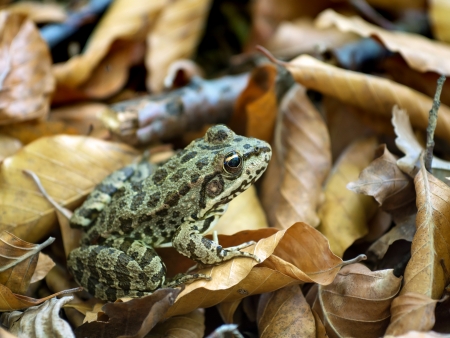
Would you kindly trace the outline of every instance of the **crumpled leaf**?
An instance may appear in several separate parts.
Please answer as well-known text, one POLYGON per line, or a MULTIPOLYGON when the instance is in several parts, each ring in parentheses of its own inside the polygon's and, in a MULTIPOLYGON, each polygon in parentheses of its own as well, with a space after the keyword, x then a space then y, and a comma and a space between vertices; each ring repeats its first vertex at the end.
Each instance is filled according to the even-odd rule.
POLYGON ((435 318, 434 311, 436 306, 437 300, 432 299, 429 297, 421 294, 410 292, 404 293, 402 290, 402 294, 393 301, 391 307, 391 322, 386 332, 387 335, 392 335, 396 336, 407 333, 407 332, 412 330, 423 331, 430 331, 435 322, 435 318))
POLYGON ((313 308, 318 314, 325 326, 328 336, 333 337, 381 337, 389 323, 391 302, 400 290, 402 278, 395 277, 392 269, 387 270, 371 271, 362 264, 353 264, 343 268, 337 275, 332 284, 325 286, 319 285, 319 291, 313 308))
POLYGON ((265 64, 254 69, 251 74, 247 86, 242 92, 236 100, 234 112, 229 123, 231 128, 238 134, 261 139, 267 142, 272 142, 273 131, 278 109, 277 104, 276 88, 277 68, 271 64, 265 64))
POLYGON ((0 284, 2 284, 15 293, 24 294, 28 288, 31 279, 36 267, 40 251, 54 241, 54 237, 50 237, 48 240, 41 244, 32 244, 21 239, 6 231, 0 232, 0 284))
POLYGON ((422 72, 431 71, 444 75, 450 75, 450 48, 448 45, 432 40, 420 35, 399 31, 389 31, 371 24, 356 16, 349 18, 339 14, 331 9, 327 9, 319 15, 316 21, 317 26, 324 28, 328 28, 334 25, 344 32, 352 32, 360 35, 364 37, 370 37, 374 36, 383 43, 384 46, 391 51, 400 53, 410 67, 422 72))
POLYGON ((305 88, 295 85, 284 97, 280 107, 281 116, 276 131, 274 153, 263 183, 262 201, 265 207, 271 225, 281 229, 285 229, 295 222, 301 221, 316 227, 320 222, 316 211, 321 201, 323 183, 331 167, 331 156, 329 135, 325 124, 319 113, 307 98, 305 88))
POLYGON ((205 317, 203 309, 197 309, 188 314, 184 315, 175 316, 168 319, 156 325, 146 337, 147 338, 157 338, 164 337, 183 338, 187 337, 192 338, 200 338, 204 337, 205 325, 205 317))
POLYGON ((59 299, 55 298, 49 299, 40 305, 31 307, 22 312, 16 311, 2 314, 1 318, 2 324, 9 328, 10 332, 16 335, 20 338, 35 338, 58 337, 75 337, 69 324, 59 316, 60 310, 64 305, 73 300, 73 296, 67 296, 59 299))
POLYGON ((22 170, 29 170, 34 172, 40 179, 47 192, 60 205, 72 207, 78 204, 91 190, 97 184, 113 171, 125 166, 138 157, 138 153, 130 147, 122 144, 102 141, 94 138, 78 136, 58 136, 41 138, 21 149, 17 154, 4 160, 0 172, 0 208, 2 212, 0 216, 0 229, 9 231, 22 239, 32 242, 38 241, 50 231, 56 219, 54 209, 50 204, 40 193, 36 185, 22 170))
POLYGON ((422 165, 414 180, 417 197, 416 202, 418 210, 416 221, 416 233, 413 240, 411 250, 411 257, 405 270, 404 278, 405 276, 404 285, 401 294, 408 292, 413 292, 421 294, 434 299, 438 299, 442 296, 444 289, 450 282, 450 276, 448 273, 450 265, 450 253, 448 249, 448 243, 450 243, 450 188, 445 184, 426 171, 421 160, 422 165))
POLYGON ((325 188, 325 201, 321 206, 318 213, 321 220, 321 223, 318 228, 330 242, 331 250, 336 254, 341 257, 346 249, 357 239, 363 237, 367 232, 367 224, 369 220, 375 213, 377 207, 375 202, 371 197, 363 195, 356 194, 346 188, 347 184, 356 179, 361 171, 368 166, 373 157, 373 155, 376 145, 376 140, 372 138, 354 141, 341 156, 336 163, 327 181, 325 188))
POLYGON ((298 285, 292 285, 273 292, 261 295, 258 306, 257 323, 258 325, 259 337, 263 338, 272 337, 307 337, 316 338, 316 331, 315 320, 310 308, 304 297, 302 292, 298 285))
MULTIPOLYGON (((383 78, 342 69, 325 63, 307 55, 302 55, 283 65, 292 73, 295 80, 306 87, 336 98, 347 104, 361 108, 368 113, 391 118, 392 106, 398 105, 407 111, 414 126, 426 130, 428 123, 428 112, 433 103, 431 98, 408 87, 383 78)), ((435 132, 437 136, 450 142, 450 107, 440 104, 437 126, 435 132)))
POLYGON ((78 327, 75 331, 76 337, 123 337, 121 338, 132 337, 137 338, 144 337, 163 317, 172 305, 181 289, 166 288, 157 290, 150 295, 140 298, 133 299, 125 302, 108 303, 102 306, 102 311, 98 315, 98 321, 86 323, 78 327))
POLYGON ((47 255, 40 252, 39 255, 37 264, 33 274, 31 278, 30 283, 34 283, 45 278, 48 273, 55 265, 54 261, 47 255))
POLYGON ((12 14, 6 11, 0 11, 0 76, 0 125, 47 116, 49 110, 50 96, 54 89, 54 78, 51 72, 51 58, 48 47, 41 37, 38 30, 30 20, 20 14, 12 14))
MULTIPOLYGON (((254 254, 264 261, 259 264, 251 258, 237 258, 207 269, 198 270, 199 272, 212 277, 212 281, 198 280, 186 286, 171 309, 167 312, 166 317, 189 312, 200 307, 209 307, 222 302, 231 302, 251 295, 272 291, 287 286, 304 282, 312 282, 322 284, 330 284, 341 266, 342 260, 330 251, 327 239, 319 232, 309 225, 299 222, 285 230, 279 231, 272 228, 241 232, 231 236, 219 236, 219 243, 224 247, 230 247, 252 240, 258 243, 243 250, 254 254)), ((167 266, 170 275, 185 270, 193 264, 189 259, 182 257, 171 248, 163 251, 158 250, 162 257, 167 266)))

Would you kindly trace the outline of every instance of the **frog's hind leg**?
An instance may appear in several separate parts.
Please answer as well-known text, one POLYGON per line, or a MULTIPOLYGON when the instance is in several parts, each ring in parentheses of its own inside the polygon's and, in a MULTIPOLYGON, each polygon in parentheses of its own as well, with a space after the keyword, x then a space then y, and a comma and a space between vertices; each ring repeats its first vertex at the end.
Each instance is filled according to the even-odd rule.
POLYGON ((72 251, 68 258, 68 266, 78 283, 84 287, 92 294, 96 297, 105 300, 113 301, 120 297, 130 296, 131 297, 139 297, 150 293, 159 287, 164 283, 166 270, 165 266, 153 248, 141 242, 134 239, 126 238, 120 238, 111 241, 108 245, 97 245, 81 247, 72 251))
POLYGON ((70 220, 71 227, 76 228, 83 228, 86 230, 92 225, 106 205, 110 204, 111 198, 117 191, 123 187, 125 182, 133 176, 136 170, 137 164, 133 164, 114 172, 108 176, 99 184, 95 188, 80 208, 76 209, 70 220))

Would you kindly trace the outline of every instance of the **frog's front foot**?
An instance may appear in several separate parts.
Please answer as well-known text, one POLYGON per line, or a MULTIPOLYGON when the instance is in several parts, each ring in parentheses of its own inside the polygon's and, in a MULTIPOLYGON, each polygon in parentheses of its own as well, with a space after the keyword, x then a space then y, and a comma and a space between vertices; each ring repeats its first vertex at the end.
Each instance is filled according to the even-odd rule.
POLYGON ((202 279, 211 280, 211 277, 204 274, 188 274, 180 273, 171 278, 166 279, 162 287, 175 287, 185 283, 191 283, 197 280, 202 279))
POLYGON ((244 243, 237 246, 226 248, 222 248, 222 246, 204 237, 198 232, 198 228, 195 223, 190 223, 182 226, 178 229, 172 241, 173 246, 179 252, 197 262, 207 265, 216 265, 234 258, 240 257, 244 257, 253 259, 260 263, 261 261, 258 257, 250 253, 241 251, 239 250, 255 244, 253 241, 244 243))

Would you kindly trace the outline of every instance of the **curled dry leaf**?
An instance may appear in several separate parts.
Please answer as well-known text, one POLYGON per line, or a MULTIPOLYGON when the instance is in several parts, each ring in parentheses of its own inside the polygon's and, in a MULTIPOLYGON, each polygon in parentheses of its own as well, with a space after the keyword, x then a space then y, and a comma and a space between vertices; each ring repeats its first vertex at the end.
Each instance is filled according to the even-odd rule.
POLYGON ((86 323, 78 327, 75 331, 76 337, 120 337, 125 338, 129 337, 140 338, 145 336, 163 317, 167 311, 172 305, 180 290, 176 289, 167 288, 157 290, 151 295, 123 302, 108 303, 104 305, 97 321, 86 323))
POLYGON ((11 232, 22 239, 34 242, 48 234, 56 219, 54 209, 46 199, 42 196, 33 180, 21 171, 25 170, 33 171, 39 178, 48 193, 58 204, 70 207, 77 205, 91 190, 97 184, 110 173, 128 164, 137 158, 138 153, 127 145, 103 141, 93 138, 77 136, 61 136, 42 138, 24 147, 15 155, 4 160, 0 172, 0 209, 4 212, 0 214, 0 228, 11 232))
POLYGON ((0 11, 0 67, 1 71, 0 78, 0 124, 9 124, 14 122, 32 119, 46 116, 49 110, 50 96, 54 89, 54 80, 51 70, 51 57, 47 45, 40 36, 39 32, 32 22, 22 15, 10 13, 6 11, 0 11))
POLYGON ((55 265, 54 261, 47 255, 40 252, 39 255, 37 264, 33 274, 31 278, 30 283, 32 283, 36 282, 45 278, 48 273, 55 265))
POLYGON ((386 332, 387 335, 392 335, 396 336, 407 333, 407 332, 412 330, 423 331, 430 331, 435 322, 435 317, 434 312, 437 301, 427 296, 412 292, 401 293, 402 294, 393 301, 391 307, 391 322, 386 332))
POLYGON ((450 253, 448 249, 448 243, 450 243, 450 188, 444 183, 437 179, 425 169, 422 161, 422 165, 414 180, 417 197, 416 203, 418 210, 416 221, 416 233, 412 242, 411 253, 411 257, 405 270, 404 278, 405 277, 403 289, 401 293, 413 292, 421 294, 434 299, 438 299, 442 296, 444 289, 450 282, 450 276, 448 272, 450 265, 450 253))
POLYGON ((394 276, 392 269, 387 270, 371 271, 362 264, 353 264, 343 268, 337 275, 332 284, 325 286, 319 286, 319 291, 313 308, 318 314, 324 324, 329 337, 381 337, 389 323, 391 302, 400 290, 402 279, 394 276))
POLYGON ((28 288, 31 279, 37 265, 38 257, 39 252, 55 240, 51 236, 48 240, 41 244, 33 244, 25 241, 17 237, 6 231, 0 232, 0 284, 2 284, 15 293, 24 294, 28 288))
POLYGON ((47 337, 65 337, 70 338, 75 337, 71 327, 68 323, 59 316, 60 310, 64 305, 73 300, 73 296, 67 296, 59 299, 53 298, 46 301, 41 305, 30 307, 23 312, 15 311, 2 314, 1 319, 2 323, 8 328, 10 332, 20 337, 36 338, 47 337))
POLYGON ((262 200, 272 225, 281 229, 285 229, 295 222, 300 221, 316 226, 320 223, 316 212, 322 193, 321 187, 331 167, 331 160, 330 141, 326 126, 320 114, 314 107, 307 97, 305 88, 295 85, 284 97, 280 107, 281 117, 276 130, 276 134, 273 160, 269 165, 269 170, 264 179, 262 200), (279 165, 278 169, 272 167, 279 165))
POLYGON ((249 78, 247 86, 236 100, 235 107, 230 123, 230 127, 238 134, 253 137, 264 140, 267 142, 271 142, 276 117, 278 109, 277 105, 276 86, 277 70, 275 66, 271 64, 265 64, 254 69, 249 78))
MULTIPOLYGON (((338 68, 327 64, 307 55, 302 55, 284 65, 292 74, 296 81, 306 87, 337 98, 343 102, 364 109, 366 112, 391 118, 392 106, 398 105, 407 111, 414 126, 426 130, 428 123, 428 112, 432 104, 432 99, 427 96, 407 87, 386 79, 338 68)), ((450 108, 442 103, 439 110, 438 121, 435 134, 450 142, 450 108)))
POLYGON ((373 157, 373 155, 376 145, 376 140, 372 138, 354 141, 341 156, 336 163, 329 177, 325 187, 325 201, 321 206, 319 210, 319 215, 321 222, 318 229, 327 237, 330 242, 331 251, 342 257, 344 252, 355 240, 364 236, 367 232, 367 224, 370 219, 375 213, 377 207, 375 202, 371 197, 357 194, 347 189, 346 187, 348 183, 356 179, 361 171, 368 166, 373 157))
POLYGON ((196 309, 190 313, 183 315, 175 316, 168 319, 156 325, 146 337, 147 338, 158 338, 162 337, 185 338, 187 337, 192 338, 200 338, 204 337, 205 325, 205 317, 203 309, 196 309))
MULTIPOLYGON (((212 281, 199 280, 187 285, 178 298, 174 305, 167 313, 166 317, 189 312, 200 307, 209 307, 222 302, 229 302, 253 295, 272 291, 287 286, 304 282, 312 282, 322 284, 330 284, 341 267, 342 260, 330 251, 327 239, 319 232, 312 227, 304 223, 297 223, 285 230, 279 231, 272 228, 241 232, 231 236, 219 236, 219 243, 224 247, 231 247, 252 240, 257 241, 256 245, 250 247, 243 250, 254 254, 262 260, 261 265, 251 258, 237 258, 217 266, 198 271, 212 277, 212 281)), ((185 271, 191 264, 187 258, 175 256, 174 249, 170 249, 171 254, 167 254, 162 258, 167 264, 169 271, 176 272, 185 271), (176 270, 172 265, 177 264, 176 270)))
POLYGON ((316 23, 319 27, 328 28, 334 25, 344 32, 352 32, 365 37, 369 37, 374 36, 382 42, 385 47, 391 51, 400 53, 410 67, 422 72, 431 71, 445 75, 450 75, 450 48, 448 45, 435 41, 429 39, 420 35, 398 31, 389 31, 369 23, 363 20, 359 17, 353 17, 349 18, 337 13, 331 9, 327 9, 317 18, 316 23))
POLYGON ((310 308, 303 295, 301 290, 298 285, 292 285, 273 292, 261 295, 258 306, 257 323, 258 325, 259 337, 263 338, 274 337, 307 337, 316 338, 316 333, 315 320, 310 308))

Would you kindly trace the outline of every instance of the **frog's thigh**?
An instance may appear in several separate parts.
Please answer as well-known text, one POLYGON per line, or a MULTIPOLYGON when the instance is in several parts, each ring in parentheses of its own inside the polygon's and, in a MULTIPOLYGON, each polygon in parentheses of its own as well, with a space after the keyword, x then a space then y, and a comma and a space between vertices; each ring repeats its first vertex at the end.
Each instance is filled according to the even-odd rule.
POLYGON ((245 243, 236 247, 230 248, 223 248, 218 244, 202 236, 198 230, 203 228, 203 221, 196 221, 198 222, 186 223, 179 227, 172 241, 173 247, 175 247, 178 252, 198 262, 209 265, 218 264, 236 257, 247 257, 260 261, 256 256, 250 253, 238 251, 240 249, 255 243, 245 243))
POLYGON ((120 297, 128 296, 135 297, 142 296, 158 288, 165 281, 165 267, 160 258, 153 249, 140 242, 122 238, 113 241, 118 247, 103 246, 97 245, 79 248, 71 252, 69 256, 68 265, 78 283, 88 289, 88 291, 98 298, 112 301, 120 297))

